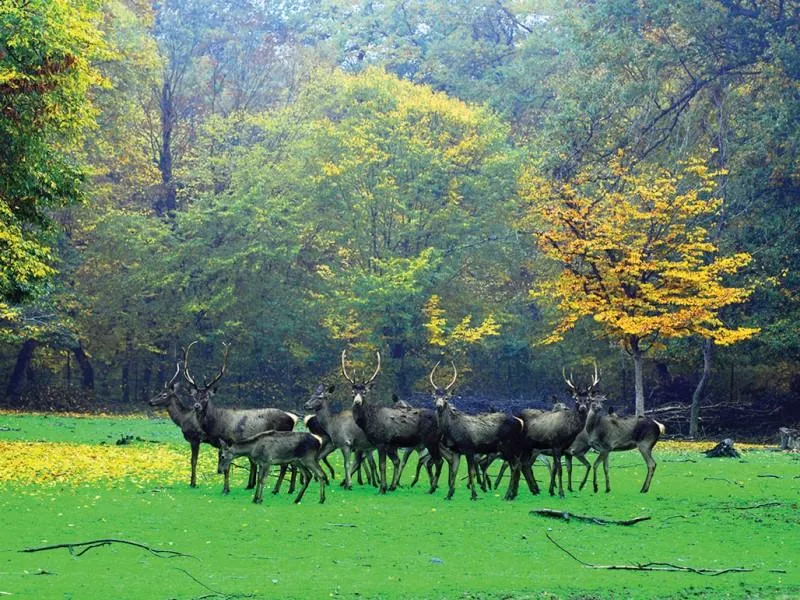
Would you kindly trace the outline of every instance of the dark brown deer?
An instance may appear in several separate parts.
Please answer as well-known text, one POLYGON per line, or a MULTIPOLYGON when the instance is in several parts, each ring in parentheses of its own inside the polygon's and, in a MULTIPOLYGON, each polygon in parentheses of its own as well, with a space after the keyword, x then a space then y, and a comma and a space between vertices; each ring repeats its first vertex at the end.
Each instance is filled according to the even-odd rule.
MULTIPOLYGON (((551 454, 553 461, 550 474, 549 494, 554 495, 556 479, 558 480, 559 497, 564 497, 561 458, 585 427, 589 405, 588 398, 576 397, 576 408, 538 414, 530 413, 529 418, 523 417, 525 423, 523 440, 517 462, 513 466, 511 478, 506 495, 507 501, 517 497, 520 474, 524 475, 531 493, 535 495, 539 493, 539 488, 532 471, 533 462, 538 454, 544 453, 551 454)), ((595 365, 595 377, 589 387, 590 390, 599 383, 599 375, 595 365)), ((562 370, 565 379, 570 386, 574 388, 574 384, 566 376, 562 370)))
POLYGON ((397 454, 398 448, 415 448, 424 446, 431 455, 431 459, 437 467, 434 471, 429 492, 433 493, 437 487, 442 461, 439 446, 439 432, 435 413, 431 410, 421 409, 396 408, 376 405, 365 402, 365 395, 371 390, 375 379, 380 371, 380 352, 376 353, 378 358, 376 370, 368 380, 358 382, 348 374, 346 366, 346 349, 341 356, 341 364, 343 376, 352 385, 353 399, 353 406, 352 410, 355 421, 378 451, 380 474, 380 492, 392 491, 397 488, 400 472, 400 460, 397 454), (392 483, 387 486, 386 465, 387 455, 395 466, 392 483))
POLYGON ((319 465, 317 457, 322 445, 322 438, 306 432, 284 431, 267 431, 229 445, 224 440, 220 440, 220 452, 217 470, 221 473, 228 472, 233 459, 238 456, 246 456, 256 463, 259 469, 255 494, 253 498, 253 503, 262 503, 264 482, 272 466, 278 464, 284 467, 292 465, 300 469, 303 475, 303 482, 294 503, 300 502, 312 478, 316 478, 319 482, 320 494, 320 504, 325 502, 325 486, 327 478, 319 465))
POLYGON ((602 415, 604 396, 595 396, 592 401, 586 424, 589 444, 599 453, 593 465, 593 484, 594 492, 598 492, 597 473, 598 464, 602 462, 603 466, 607 493, 611 491, 609 476, 609 456, 610 452, 638 449, 647 465, 647 473, 640 492, 647 494, 656 468, 656 463, 652 456, 652 449, 665 431, 664 425, 654 419, 644 416, 636 416, 620 417, 613 413, 602 415))
POLYGON ((167 409, 168 414, 172 421, 180 428, 184 438, 190 444, 191 452, 190 462, 191 466, 190 487, 196 487, 196 470, 200 444, 209 442, 200 424, 195 411, 192 407, 186 407, 178 396, 181 363, 178 361, 176 372, 170 381, 164 384, 165 389, 148 401, 149 406, 167 409))
MULTIPOLYGON (((210 444, 221 448, 221 441, 225 441, 228 445, 266 431, 291 431, 299 418, 295 415, 276 408, 251 409, 234 409, 218 407, 213 403, 212 398, 216 392, 216 386, 226 371, 230 346, 225 344, 222 368, 209 384, 204 381, 203 386, 198 385, 190 374, 189 367, 189 351, 196 341, 190 344, 184 351, 184 377, 190 387, 190 392, 195 402, 194 406, 199 422, 210 444)), ((223 473, 224 477, 223 494, 229 493, 229 469, 223 473)), ((251 466, 251 480, 254 479, 251 466)))
POLYGON ((457 370, 453 362, 453 377, 449 384, 443 388, 436 385, 434 375, 439 363, 437 362, 429 376, 432 387, 441 439, 442 453, 449 464, 448 492, 445 499, 451 499, 455 490, 455 482, 461 455, 466 457, 468 469, 468 478, 472 500, 477 500, 476 479, 485 493, 486 489, 484 479, 477 470, 476 455, 497 453, 507 460, 511 460, 517 450, 523 426, 522 419, 503 413, 485 413, 477 415, 468 415, 460 412, 450 405, 449 401, 457 376, 457 370))
POLYGON ((336 387, 332 385, 327 387, 320 385, 314 394, 304 406, 305 410, 314 411, 319 424, 330 438, 333 446, 341 451, 343 456, 345 473, 342 485, 347 489, 352 489, 352 475, 355 469, 355 464, 351 461, 360 454, 364 456, 368 463, 368 469, 375 473, 376 471, 372 452, 375 446, 369 442, 365 433, 357 424, 351 410, 346 410, 339 413, 332 413, 330 406, 330 398, 336 387))

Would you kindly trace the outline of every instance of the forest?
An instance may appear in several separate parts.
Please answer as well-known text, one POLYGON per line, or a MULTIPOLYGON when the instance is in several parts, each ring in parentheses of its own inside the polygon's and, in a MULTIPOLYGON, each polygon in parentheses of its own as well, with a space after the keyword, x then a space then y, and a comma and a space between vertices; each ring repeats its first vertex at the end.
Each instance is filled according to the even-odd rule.
POLYGON ((220 402, 299 410, 319 383, 338 380, 342 349, 366 373, 378 350, 383 358, 379 390, 419 403, 429 402, 428 374, 437 362, 457 365, 464 408, 538 406, 563 393, 565 374, 586 378, 597 363, 604 391, 619 413, 657 414, 670 434, 701 436, 727 432, 766 437, 800 422, 800 45, 800 2, 789 0, 566 0, 384 0, 4 0, 0 1, 0 398, 7 409, 140 411, 172 375, 185 347, 195 341, 192 372, 212 377, 222 363, 224 343, 231 349, 220 402))

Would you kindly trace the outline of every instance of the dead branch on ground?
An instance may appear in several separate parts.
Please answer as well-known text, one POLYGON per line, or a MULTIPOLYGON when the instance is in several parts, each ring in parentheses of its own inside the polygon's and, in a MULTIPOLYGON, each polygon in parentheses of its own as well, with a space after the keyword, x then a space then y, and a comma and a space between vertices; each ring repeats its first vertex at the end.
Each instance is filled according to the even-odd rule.
POLYGON ((642 521, 650 520, 653 517, 647 516, 638 517, 627 520, 611 520, 597 517, 572 514, 566 511, 561 511, 549 509, 537 509, 529 511, 529 514, 535 514, 548 517, 561 519, 566 521, 575 520, 588 522, 600 525, 614 525, 629 526, 642 521))
POLYGON ((70 543, 66 543, 37 547, 25 548, 19 552, 30 553, 63 548, 67 548, 70 554, 74 556, 80 556, 92 549, 116 543, 129 545, 143 549, 156 556, 164 558, 183 557, 197 558, 191 555, 169 550, 157 549, 147 545, 127 540, 119 539, 100 539, 84 542, 70 543), (78 551, 77 548, 83 548, 78 551))
POLYGON ((625 565, 598 565, 586 562, 580 559, 553 539, 547 532, 546 535, 547 539, 565 553, 579 563, 588 568, 608 570, 649 571, 678 572, 688 572, 702 575, 717 576, 727 573, 738 572, 752 572, 752 569, 736 567, 723 569, 695 568, 695 567, 675 565, 671 563, 661 562, 654 562, 625 565))

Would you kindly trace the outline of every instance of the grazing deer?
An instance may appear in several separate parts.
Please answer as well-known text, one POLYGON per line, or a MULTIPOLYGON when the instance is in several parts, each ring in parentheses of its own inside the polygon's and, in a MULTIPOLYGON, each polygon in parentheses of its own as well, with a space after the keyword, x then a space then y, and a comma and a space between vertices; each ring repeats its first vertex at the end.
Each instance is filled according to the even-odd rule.
POLYGON ((191 451, 190 462, 191 466, 190 487, 196 487, 196 471, 200 444, 209 442, 193 408, 185 406, 178 396, 179 384, 178 380, 182 364, 178 361, 176 372, 170 381, 165 383, 164 390, 148 401, 149 406, 166 408, 170 418, 181 430, 184 438, 190 445, 191 451))
POLYGON ((449 464, 449 489, 445 499, 451 499, 455 490, 455 483, 461 455, 466 457, 468 469, 468 478, 472 501, 477 499, 476 478, 485 493, 486 489, 484 479, 477 468, 476 455, 497 453, 510 460, 517 447, 523 426, 522 419, 503 413, 485 413, 477 415, 469 415, 462 413, 451 406, 449 401, 457 376, 457 370, 453 362, 453 378, 444 389, 435 384, 434 375, 439 363, 437 362, 429 376, 432 387, 441 439, 442 453, 449 464))
POLYGON ((363 454, 368 463, 368 470, 374 474, 376 470, 372 452, 374 448, 363 431, 357 424, 351 410, 346 410, 336 414, 331 411, 330 404, 330 397, 336 388, 333 384, 327 387, 320 385, 314 394, 304 406, 305 410, 314 411, 317 420, 322 428, 330 438, 333 447, 338 449, 343 453, 345 474, 342 486, 348 489, 352 489, 352 475, 356 467, 350 460, 363 454))
POLYGON ((238 456, 247 456, 258 465, 259 470, 253 502, 262 504, 264 481, 273 464, 278 464, 282 466, 293 465, 300 469, 303 475, 303 484, 293 503, 300 502, 313 476, 318 480, 320 491, 320 504, 325 502, 325 484, 327 479, 318 462, 317 457, 322 445, 322 438, 306 432, 284 431, 267 431, 229 445, 224 440, 220 440, 220 452, 218 464, 218 472, 223 473, 229 470, 232 460, 238 456))
POLYGON ((366 435, 368 440, 377 448, 379 456, 380 480, 380 494, 397 488, 400 472, 400 460, 397 454, 398 448, 413 448, 424 446, 431 455, 431 459, 437 467, 431 480, 430 494, 434 492, 437 486, 442 462, 439 446, 439 432, 436 417, 433 411, 424 409, 395 408, 370 404, 364 401, 364 397, 372 388, 373 382, 379 373, 381 364, 380 353, 376 353, 378 360, 376 370, 368 380, 359 383, 348 374, 346 366, 346 349, 341 354, 341 364, 343 376, 352 385, 353 399, 352 414, 356 422, 366 435), (387 455, 395 466, 392 483, 387 486, 386 465, 387 455))
MULTIPOLYGON (((216 386, 226 371, 230 346, 225 344, 222 368, 209 384, 204 382, 202 387, 196 383, 189 371, 189 352, 196 341, 194 341, 184 351, 184 377, 190 387, 190 392, 195 402, 194 408, 198 416, 198 420, 209 442, 216 447, 221 447, 221 441, 230 444, 268 430, 283 431, 291 431, 298 419, 296 415, 274 408, 252 409, 233 409, 218 407, 213 403, 212 398, 216 392, 216 386)), ((224 477, 223 494, 229 493, 229 469, 223 473, 224 477)), ((255 485, 254 470, 251 465, 251 482, 255 485)), ((276 486, 276 491, 282 480, 281 476, 276 486)), ((285 474, 284 468, 281 475, 285 474)))

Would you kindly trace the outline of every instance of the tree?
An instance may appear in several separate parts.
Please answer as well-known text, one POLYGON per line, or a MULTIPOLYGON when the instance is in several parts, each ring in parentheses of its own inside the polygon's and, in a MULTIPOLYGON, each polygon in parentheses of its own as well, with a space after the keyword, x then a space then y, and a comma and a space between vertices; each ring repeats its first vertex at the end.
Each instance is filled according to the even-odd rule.
POLYGON ((716 173, 699 160, 690 160, 676 174, 663 170, 636 170, 625 166, 621 154, 611 161, 608 171, 583 170, 569 183, 554 183, 529 171, 521 180, 522 194, 530 203, 529 223, 535 228, 540 250, 563 267, 552 280, 546 281, 534 292, 555 302, 562 316, 546 342, 556 341, 582 317, 593 317, 605 335, 619 340, 633 359, 637 415, 644 412, 642 359, 647 350, 662 339, 699 335, 724 346, 753 336, 758 329, 725 327, 719 311, 748 299, 750 288, 725 286, 722 279, 749 264, 750 256, 746 252, 723 256, 710 240, 708 228, 721 205, 712 195, 716 173))
POLYGON ((52 248, 54 231, 51 209, 83 200, 86 171, 78 154, 84 134, 94 123, 95 111, 90 98, 90 90, 103 82, 92 62, 109 54, 97 26, 99 3, 94 0, 8 0, 0 4, 0 332, 8 333, 11 327, 18 325, 21 304, 39 295, 55 272, 52 248))

